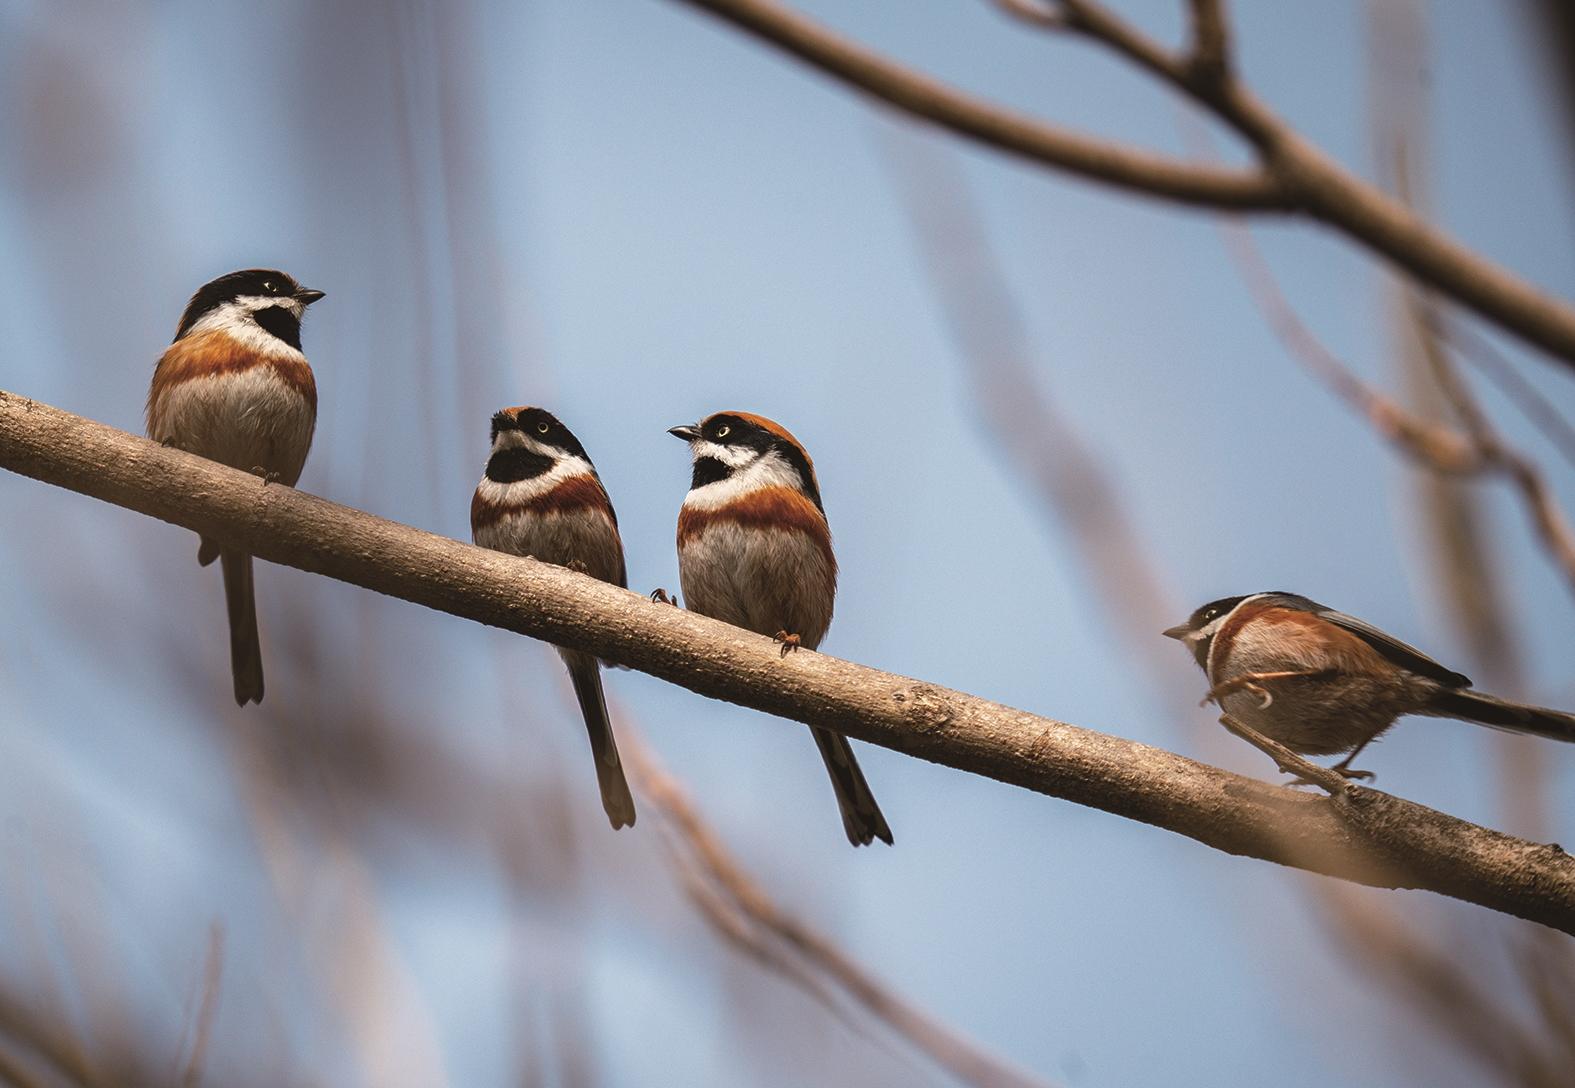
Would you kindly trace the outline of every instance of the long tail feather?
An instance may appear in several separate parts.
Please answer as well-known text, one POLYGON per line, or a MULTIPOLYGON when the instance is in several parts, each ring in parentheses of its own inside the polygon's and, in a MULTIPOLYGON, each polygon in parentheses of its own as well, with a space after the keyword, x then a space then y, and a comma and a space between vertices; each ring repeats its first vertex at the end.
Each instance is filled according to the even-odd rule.
POLYGON ((235 700, 242 706, 250 702, 261 702, 265 691, 254 595, 252 557, 246 553, 223 550, 219 554, 224 584, 230 631, 230 642, 235 700))
POLYGON ((1575 715, 1559 711, 1514 702, 1464 689, 1450 689, 1442 692, 1431 701, 1429 711, 1435 714, 1467 720, 1517 732, 1575 743, 1575 715))
POLYGON ((857 762, 848 740, 843 735, 821 727, 811 726, 811 730, 829 774, 836 794, 847 838, 854 846, 869 845, 876 837, 888 844, 893 844, 893 836, 857 762))
POLYGON ((635 806, 621 764, 608 714, 597 662, 594 658, 579 653, 564 653, 564 657, 585 722, 595 763, 603 807, 614 830, 636 823, 635 806))

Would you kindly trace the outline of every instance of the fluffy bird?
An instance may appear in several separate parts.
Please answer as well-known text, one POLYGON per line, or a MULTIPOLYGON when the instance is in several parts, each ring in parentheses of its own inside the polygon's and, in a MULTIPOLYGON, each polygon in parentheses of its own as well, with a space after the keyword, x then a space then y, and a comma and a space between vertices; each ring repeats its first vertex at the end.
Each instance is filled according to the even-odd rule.
POLYGON ((1302 755, 1349 754, 1332 768, 1348 778, 1370 778, 1372 773, 1350 769, 1356 756, 1401 716, 1410 714, 1458 719, 1565 741, 1575 741, 1575 715, 1518 703, 1470 690, 1470 680, 1370 624, 1290 592, 1268 592, 1219 599, 1197 609, 1187 621, 1162 633, 1185 644, 1212 685, 1209 695, 1227 715, 1302 755))
MULTIPOLYGON (((785 654, 798 647, 817 648, 831 621, 838 572, 813 464, 803 447, 783 426, 757 415, 733 411, 714 414, 697 424, 671 428, 668 432, 690 444, 693 478, 678 519, 677 545, 683 597, 691 610, 780 640, 785 654)), ((894 839, 845 737, 836 731, 810 726, 834 787, 847 837, 855 846, 894 839)))
MULTIPOLYGON (((495 413, 491 427, 491 453, 472 501, 471 522, 476 545, 566 567, 624 588, 626 584, 624 555, 614 510, 589 456, 574 435, 552 414, 537 407, 515 407, 495 413)), ((600 662, 593 655, 560 648, 588 730, 604 809, 614 829, 635 824, 636 815, 611 728, 600 676, 600 662)))
MULTIPOLYGON (((314 434, 317 396, 313 374, 301 347, 301 320, 308 306, 325 296, 321 291, 302 287, 290 276, 277 270, 249 269, 225 275, 204 285, 189 300, 173 342, 156 364, 146 406, 147 430, 152 439, 293 486, 302 471, 314 434)), ((238 705, 262 701, 264 682, 254 595, 252 556, 202 538, 197 559, 204 567, 220 559, 228 611, 234 695, 238 705)))

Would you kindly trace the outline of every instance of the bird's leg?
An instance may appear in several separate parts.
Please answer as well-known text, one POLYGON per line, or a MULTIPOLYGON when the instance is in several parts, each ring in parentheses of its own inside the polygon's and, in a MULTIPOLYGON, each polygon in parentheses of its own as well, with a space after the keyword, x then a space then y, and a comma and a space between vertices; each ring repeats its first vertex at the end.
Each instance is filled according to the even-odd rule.
POLYGON ((276 471, 272 471, 263 466, 252 466, 251 473, 261 478, 263 482, 264 486, 277 481, 281 478, 281 474, 276 471))
POLYGON ((788 654, 800 648, 801 642, 800 635, 781 630, 772 637, 781 644, 780 656, 785 658, 788 654))
POLYGON ((1309 784, 1318 786, 1333 796, 1341 796, 1354 788, 1343 773, 1312 763, 1284 746, 1227 714, 1223 714, 1219 720, 1226 729, 1260 750, 1274 760, 1280 771, 1295 776, 1290 786, 1309 784))
POLYGON ((677 608, 678 604, 677 598, 669 595, 664 588, 658 587, 649 594, 649 599, 655 603, 662 603, 671 605, 677 608))
POLYGON ((1220 683, 1211 688, 1199 705, 1204 707, 1210 703, 1218 703, 1224 697, 1237 691, 1245 690, 1259 697, 1261 709, 1266 709, 1273 704, 1273 694, 1260 685, 1266 682, 1295 678, 1325 676, 1333 670, 1259 672, 1245 674, 1220 683))
POLYGON ((1369 737, 1354 748, 1345 758, 1333 765, 1330 769, 1335 772, 1350 780, 1371 780, 1375 778, 1375 773, 1368 771, 1351 769, 1351 763, 1374 738, 1369 737))
POLYGON ((565 565, 566 568, 577 573, 588 575, 590 574, 589 568, 583 561, 576 557, 569 560, 565 565))

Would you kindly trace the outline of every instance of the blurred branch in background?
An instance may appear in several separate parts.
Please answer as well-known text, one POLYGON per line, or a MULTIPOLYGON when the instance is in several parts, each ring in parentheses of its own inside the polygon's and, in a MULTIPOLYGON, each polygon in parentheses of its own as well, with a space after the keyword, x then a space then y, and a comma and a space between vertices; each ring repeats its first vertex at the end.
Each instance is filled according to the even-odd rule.
MULTIPOLYGON (((1423 469, 1409 475, 1425 527, 1423 546, 1431 559, 1433 576, 1427 583, 1442 604, 1457 637, 1488 688, 1525 698, 1526 679, 1501 569, 1475 491, 1463 477, 1423 469)), ((1427 214, 1430 138, 1426 72, 1431 44, 1422 0, 1369 0, 1368 85, 1374 156, 1382 185, 1407 205, 1427 214)), ((1398 372, 1409 401, 1419 416, 1433 424, 1459 426, 1478 449, 1499 449, 1503 444, 1450 357, 1431 301, 1402 278, 1383 278, 1398 372)), ((1545 834, 1548 826, 1544 771, 1536 744, 1505 734, 1494 739, 1501 803, 1506 825, 1525 835, 1545 834)))
POLYGON ((1434 306, 1425 310, 1426 319, 1439 326, 1434 334, 1445 339, 1458 355, 1469 363, 1494 385, 1571 465, 1575 467, 1575 426, 1483 336, 1464 322, 1440 311, 1434 306))
MULTIPOLYGON (((973 98, 862 47, 773 0, 681 0, 725 20, 845 82, 906 111, 972 139, 1090 179, 1184 203, 1236 211, 1301 212, 1331 226, 1432 287, 1575 369, 1575 309, 1456 242, 1376 187, 1350 173, 1303 138, 1232 76, 1229 67, 1185 51, 1169 51, 1094 0, 995 0, 1004 10, 1041 28, 1083 36, 1103 44, 1170 85, 1239 134, 1255 150, 1260 164, 1251 171, 1202 170, 1142 151, 1066 133, 973 98)), ((1224 51, 1224 23, 1218 35, 1201 31, 1200 43, 1224 51)), ((1223 16, 1208 2, 1204 21, 1223 16)))
POLYGON ((1517 957, 1497 941, 1452 941, 1440 949, 1423 937, 1412 919, 1377 906, 1370 897, 1330 884, 1319 898, 1329 933, 1350 960, 1387 985, 1416 1021, 1435 1035, 1438 1043, 1471 1058, 1497 1082, 1528 1088, 1566 1088, 1575 1060, 1575 991, 1567 957, 1540 940, 1522 944, 1536 955, 1517 957), (1504 992, 1503 969, 1519 970, 1534 999, 1525 1010, 1504 992))
POLYGON ((882 129, 881 149, 913 230, 924 266, 972 384, 974 399, 987 421, 992 448, 1001 449, 1038 501, 1075 546, 1082 567, 1091 574, 1097 614, 1108 621, 1127 652, 1141 658, 1145 674, 1162 687, 1164 709, 1187 706, 1199 696, 1195 685, 1184 682, 1171 645, 1157 634, 1189 611, 1171 592, 1123 504, 1118 482, 1042 386, 1034 348, 1018 305, 1004 277, 954 158, 918 134, 882 129))
POLYGON ((986 1088, 1044 1088, 1046 1083, 1002 1062, 944 1023, 928 1015, 879 980, 840 947, 776 904, 730 853, 679 784, 663 767, 624 713, 620 746, 636 790, 647 807, 655 808, 664 847, 681 883, 699 910, 741 951, 794 983, 841 1018, 856 1011, 877 1020, 963 1083, 986 1088))
POLYGON ((776 642, 556 567, 480 549, 343 507, 11 394, 0 393, 0 466, 158 517, 254 555, 624 664, 695 691, 802 722, 812 722, 884 747, 1176 831, 1216 848, 1377 886, 1425 888, 1575 933, 1575 862, 1561 848, 1524 842, 1374 790, 1358 788, 1329 800, 1267 785, 1153 748, 1009 708, 974 696, 810 652, 783 658, 776 642))
POLYGON ((1525 455, 1503 443, 1492 430, 1479 428, 1465 432, 1427 421, 1365 383, 1308 328, 1281 291, 1269 265, 1256 246, 1249 228, 1238 220, 1226 219, 1220 223, 1228 249, 1264 317, 1295 360, 1354 410, 1367 419, 1381 436, 1421 465, 1437 472, 1458 476, 1498 476, 1515 487, 1539 543, 1575 594, 1575 533, 1539 467, 1525 455))

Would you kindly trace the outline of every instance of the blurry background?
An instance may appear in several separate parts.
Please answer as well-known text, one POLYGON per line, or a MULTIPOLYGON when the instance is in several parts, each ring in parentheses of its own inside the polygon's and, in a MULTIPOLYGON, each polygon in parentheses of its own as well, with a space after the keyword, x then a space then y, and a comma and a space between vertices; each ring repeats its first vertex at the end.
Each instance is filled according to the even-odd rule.
MULTIPOLYGON (((723 407, 758 410, 791 426, 816 458, 844 577, 826 651, 1268 777, 1273 767, 1196 709, 1203 677, 1174 644, 1129 636, 1089 556, 1109 553, 1079 514, 1102 504, 1054 482, 1080 447, 1098 468, 1094 494, 1123 508, 1154 584, 1137 603, 1172 623, 1211 597, 1285 587, 1360 615, 1510 695, 1575 706, 1575 608, 1512 494, 1490 481, 1438 488, 1293 362, 1254 304, 1213 217, 1116 194, 917 129, 687 7, 659 0, 235 5, 0 1, 0 386, 139 433, 148 378, 191 290, 239 266, 277 266, 328 292, 303 334, 321 391, 318 435, 301 488, 462 540, 493 409, 518 402, 551 406, 591 450, 619 512, 633 589, 676 588, 673 528, 689 469, 666 428, 723 407), (1482 545, 1471 583, 1492 587, 1510 656, 1484 662, 1440 564, 1446 507, 1482 545)), ((632 832, 605 826, 573 700, 554 654, 528 641, 275 566, 257 574, 269 697, 259 709, 232 705, 218 574, 196 567, 193 535, 7 474, 0 485, 0 1039, 44 1036, 67 1080, 94 1083, 505 1085, 949 1083, 898 1036, 857 1012, 837 1012, 724 941, 686 898, 646 802, 632 832)), ((616 722, 636 726, 762 887, 915 1004, 1044 1080, 1071 1085, 1482 1084, 1495 1069, 1451 1042, 1447 1019, 1338 939, 1321 882, 1119 819, 860 745, 860 757, 898 839, 895 849, 850 850, 804 730, 622 671, 607 680, 616 722)), ((1232 7, 1244 79, 1313 141, 1366 176, 1392 179, 1402 144, 1417 198, 1456 237, 1566 299, 1575 289, 1571 122, 1536 4, 1373 2, 1232 7)), ((982 4, 800 1, 801 8, 896 57, 986 97, 1090 131, 1181 155, 1195 126, 1171 95, 1094 46, 1027 31, 982 4)), ((1418 718, 1364 756, 1383 788, 1475 821, 1567 843, 1575 829, 1575 751, 1418 718)), ((1382 268, 1314 226, 1263 221, 1252 227, 1283 292, 1328 345, 1373 383, 1404 391, 1411 351, 1382 268)), ((1546 1013, 1528 982, 1530 928, 1419 892, 1357 897, 1426 934, 1532 1034, 1546 1013)), ((1569 464, 1492 384, 1478 385, 1486 408, 1575 504, 1569 464)), ((1518 371, 1568 416, 1575 380, 1503 343, 1518 371)), ((1133 0, 1121 9, 1167 42, 1181 37, 1183 4, 1133 0)))

